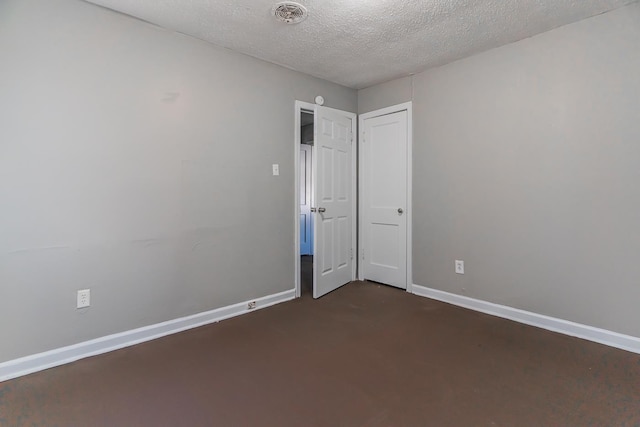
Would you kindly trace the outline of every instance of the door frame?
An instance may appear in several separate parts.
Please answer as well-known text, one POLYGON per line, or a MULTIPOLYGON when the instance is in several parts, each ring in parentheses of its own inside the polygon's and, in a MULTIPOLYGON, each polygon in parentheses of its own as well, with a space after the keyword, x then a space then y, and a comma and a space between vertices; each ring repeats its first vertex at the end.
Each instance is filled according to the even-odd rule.
MULTIPOLYGON (((413 294, 412 259, 412 222, 413 217, 412 202, 412 149, 413 145, 412 120, 412 103, 411 101, 365 113, 359 116, 358 150, 359 154, 358 163, 360 165, 364 164, 363 152, 361 145, 363 140, 364 124, 364 120, 395 113, 405 111, 407 112, 407 157, 406 161, 407 179, 407 201, 406 212, 407 216, 406 239, 406 291, 413 294)), ((364 225, 362 221, 358 221, 358 280, 364 280, 364 268, 359 267, 363 265, 362 261, 364 257, 363 240, 364 225)), ((358 174, 359 178, 358 191, 358 195, 363 194, 364 177, 362 168, 360 168, 358 174)), ((359 197, 359 212, 362 213, 364 208, 362 198, 363 197, 359 197)))
MULTIPOLYGON (((301 297, 300 264, 300 182, 299 176, 300 172, 300 160, 301 128, 300 115, 303 110, 313 112, 315 118, 316 104, 296 100, 294 104, 294 112, 295 116, 294 125, 294 206, 294 270, 295 298, 301 297)), ((351 164, 352 216, 351 237, 353 254, 352 263, 352 280, 356 280, 356 271, 358 263, 357 250, 357 239, 356 235, 357 229, 357 176, 357 148, 358 144, 357 131, 357 126, 358 118, 357 114, 340 110, 332 109, 341 113, 346 113, 351 119, 351 132, 352 136, 351 149, 351 164)), ((316 252, 316 248, 317 236, 314 234, 314 255, 316 252)), ((314 258, 314 269, 315 267, 315 256, 314 258)), ((314 121, 314 126, 318 125, 314 121)))

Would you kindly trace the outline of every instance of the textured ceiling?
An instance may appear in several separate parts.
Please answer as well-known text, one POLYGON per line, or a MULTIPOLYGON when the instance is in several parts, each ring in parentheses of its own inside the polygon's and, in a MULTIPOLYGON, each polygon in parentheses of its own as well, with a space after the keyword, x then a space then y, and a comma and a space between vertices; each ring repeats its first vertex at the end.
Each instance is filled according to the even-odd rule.
POLYGON ((309 10, 309 18, 297 25, 286 25, 275 20, 271 15, 272 6, 279 0, 87 0, 94 3, 209 42, 302 72, 357 89, 414 73, 527 37, 637 1, 635 0, 317 0, 297 0, 309 10))

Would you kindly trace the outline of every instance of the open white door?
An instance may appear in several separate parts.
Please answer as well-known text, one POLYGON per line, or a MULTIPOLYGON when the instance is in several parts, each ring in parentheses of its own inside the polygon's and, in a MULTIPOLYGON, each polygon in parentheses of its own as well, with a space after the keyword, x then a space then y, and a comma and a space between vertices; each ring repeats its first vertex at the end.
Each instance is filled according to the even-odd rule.
POLYGON ((360 145, 361 165, 361 214, 362 269, 361 278, 375 281, 405 289, 407 288, 407 240, 408 194, 408 113, 406 110, 389 113, 383 111, 364 115, 360 117, 361 134, 360 145))
POLYGON ((314 298, 318 298, 355 279, 353 264, 354 228, 354 184, 355 180, 352 149, 353 129, 355 122, 355 114, 336 110, 325 107, 315 106, 315 126, 314 130, 315 152, 313 158, 314 205, 312 214, 314 221, 314 248, 313 293, 314 298))

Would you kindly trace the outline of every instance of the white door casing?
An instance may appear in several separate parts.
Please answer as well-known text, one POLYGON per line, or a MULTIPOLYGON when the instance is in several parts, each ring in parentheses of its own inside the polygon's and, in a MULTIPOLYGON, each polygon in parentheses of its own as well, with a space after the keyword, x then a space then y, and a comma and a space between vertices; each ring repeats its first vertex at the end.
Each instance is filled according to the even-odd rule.
POLYGON ((302 144, 300 146, 300 238, 300 255, 311 255, 313 252, 313 223, 311 214, 312 200, 312 165, 313 149, 312 145, 302 144))
POLYGON ((314 206, 318 210, 313 214, 314 222, 314 258, 313 297, 317 298, 355 279, 355 271, 353 259, 353 253, 355 238, 355 193, 355 171, 353 153, 353 128, 355 124, 355 114, 332 109, 315 105, 314 131, 315 151, 313 158, 314 206))
POLYGON ((361 223, 360 278, 374 281, 405 289, 408 289, 409 269, 408 255, 410 251, 408 229, 410 218, 409 176, 410 142, 409 112, 407 108, 399 111, 382 110, 361 116, 360 121, 360 169, 361 173, 360 190, 361 205, 360 218, 361 223))

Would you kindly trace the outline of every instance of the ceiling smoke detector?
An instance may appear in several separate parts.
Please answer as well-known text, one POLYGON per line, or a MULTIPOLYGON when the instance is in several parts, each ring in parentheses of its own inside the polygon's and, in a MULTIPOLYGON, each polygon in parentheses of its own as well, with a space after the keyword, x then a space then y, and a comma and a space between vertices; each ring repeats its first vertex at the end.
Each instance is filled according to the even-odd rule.
POLYGON ((273 13, 276 19, 287 24, 297 24, 305 20, 308 16, 307 9, 302 5, 298 3, 286 1, 287 2, 281 2, 276 4, 273 9, 273 13))

